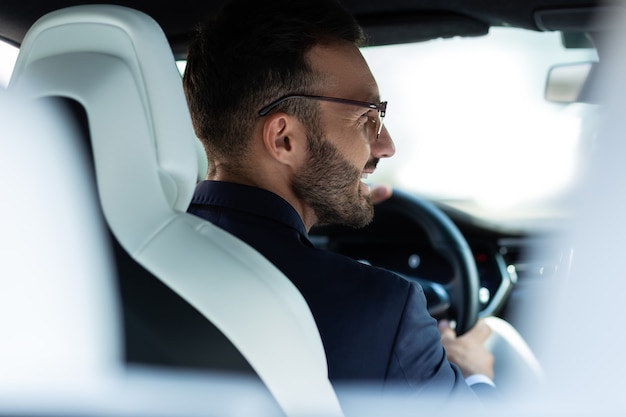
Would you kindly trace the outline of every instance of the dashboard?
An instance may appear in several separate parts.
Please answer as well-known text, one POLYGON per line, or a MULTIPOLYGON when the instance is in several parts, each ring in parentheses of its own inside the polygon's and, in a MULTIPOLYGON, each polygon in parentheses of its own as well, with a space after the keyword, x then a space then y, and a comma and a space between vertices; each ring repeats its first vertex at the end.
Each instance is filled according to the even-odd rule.
MULTIPOLYGON (((444 285, 450 282, 454 274, 453 265, 442 251, 432 244, 432 238, 424 227, 411 216, 405 216, 395 211, 381 210, 377 207, 373 223, 363 228, 357 229, 341 226, 320 226, 311 230, 310 236, 314 246, 343 254, 361 262, 393 271, 410 280, 414 280, 420 283, 424 281, 444 285)), ((475 262, 479 280, 478 298, 480 311, 479 316, 500 316, 506 319, 512 297, 515 302, 520 297, 512 296, 520 281, 520 277, 528 282, 539 282, 528 276, 539 276, 546 269, 537 265, 530 266, 528 262, 528 253, 534 242, 533 237, 520 232, 506 231, 480 223, 466 214, 446 206, 439 206, 459 230, 469 246, 475 262)), ((428 302, 430 300, 429 292, 425 290, 428 302)))

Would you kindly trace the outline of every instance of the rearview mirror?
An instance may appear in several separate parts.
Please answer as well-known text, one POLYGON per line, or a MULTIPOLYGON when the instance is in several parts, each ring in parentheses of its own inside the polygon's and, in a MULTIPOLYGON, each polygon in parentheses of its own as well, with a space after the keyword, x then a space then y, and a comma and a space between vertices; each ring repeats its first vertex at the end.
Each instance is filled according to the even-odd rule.
POLYGON ((592 103, 597 104, 594 92, 591 88, 596 70, 597 62, 586 62, 561 64, 551 67, 548 74, 545 91, 545 98, 547 101, 566 104, 571 103, 592 103))

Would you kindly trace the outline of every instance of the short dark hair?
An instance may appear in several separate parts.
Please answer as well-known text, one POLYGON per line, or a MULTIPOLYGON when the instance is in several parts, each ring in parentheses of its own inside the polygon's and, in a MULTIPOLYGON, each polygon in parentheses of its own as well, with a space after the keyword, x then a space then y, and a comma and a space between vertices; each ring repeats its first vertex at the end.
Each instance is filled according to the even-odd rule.
MULTIPOLYGON (((304 55, 315 45, 344 41, 360 46, 364 40, 362 29, 353 17, 335 0, 231 0, 213 17, 208 19, 199 26, 189 48, 187 64, 183 80, 196 135, 201 139, 208 154, 236 163, 245 157, 250 136, 258 117, 258 110, 273 100, 290 93, 315 94, 316 78, 304 55)), ((317 104, 304 100, 290 100, 279 108, 299 118, 305 125, 317 115, 317 104)))

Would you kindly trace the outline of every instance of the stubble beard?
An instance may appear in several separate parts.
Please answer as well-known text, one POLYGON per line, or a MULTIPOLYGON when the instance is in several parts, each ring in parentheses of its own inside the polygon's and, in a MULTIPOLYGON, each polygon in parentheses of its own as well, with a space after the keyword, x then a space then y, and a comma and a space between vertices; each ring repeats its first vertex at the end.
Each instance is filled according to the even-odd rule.
POLYGON ((364 227, 372 221, 374 214, 374 209, 371 203, 369 195, 363 195, 360 184, 361 170, 354 167, 343 157, 334 145, 322 137, 308 136, 308 159, 306 164, 295 176, 292 183, 292 189, 296 196, 301 199, 312 208, 317 217, 317 225, 332 224, 338 224, 356 228, 364 227))

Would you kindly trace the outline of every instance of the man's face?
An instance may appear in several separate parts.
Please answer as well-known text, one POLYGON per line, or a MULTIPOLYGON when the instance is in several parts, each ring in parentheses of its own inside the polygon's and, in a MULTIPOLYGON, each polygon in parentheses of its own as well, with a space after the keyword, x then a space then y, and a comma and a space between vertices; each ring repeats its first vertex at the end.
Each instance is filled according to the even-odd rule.
MULTIPOLYGON (((315 212, 319 224, 342 224, 355 227, 363 227, 372 220, 373 214, 369 187, 360 180, 373 172, 379 159, 392 156, 395 151, 393 143, 385 128, 378 139, 368 124, 374 110, 342 103, 320 102, 321 129, 315 129, 322 134, 309 133, 309 145, 307 162, 294 177, 292 186, 295 194, 306 202, 315 212)), ((314 47, 308 54, 309 63, 323 80, 319 95, 375 103, 380 101, 377 84, 358 48, 346 42, 314 47)))
POLYGON ((369 196, 369 188, 360 181, 363 172, 341 155, 340 151, 328 140, 321 136, 316 137, 308 136, 309 150, 307 162, 303 167, 294 177, 292 186, 296 195, 305 201, 314 210, 318 220, 318 224, 342 224, 354 227, 362 227, 366 225, 372 220, 374 212, 369 196))

